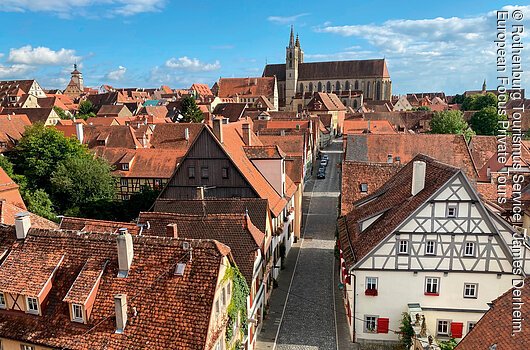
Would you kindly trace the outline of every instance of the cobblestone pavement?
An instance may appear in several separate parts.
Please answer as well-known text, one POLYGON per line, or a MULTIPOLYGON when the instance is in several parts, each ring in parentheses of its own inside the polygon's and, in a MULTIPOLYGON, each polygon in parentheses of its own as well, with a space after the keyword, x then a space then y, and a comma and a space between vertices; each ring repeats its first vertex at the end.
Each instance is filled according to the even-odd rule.
POLYGON ((334 276, 335 263, 334 252, 338 197, 340 190, 340 173, 338 164, 340 163, 342 140, 336 140, 323 151, 329 155, 329 163, 326 170, 326 179, 317 180, 314 176, 306 185, 304 192, 305 215, 303 219, 303 239, 292 249, 286 262, 287 269, 280 274, 279 285, 273 292, 269 317, 264 323, 263 328, 256 345, 257 350, 273 349, 284 350, 298 349, 305 350, 349 349, 347 339, 347 326, 344 328, 345 316, 337 321, 335 309, 340 314, 344 310, 341 306, 337 286, 338 281, 334 276), (346 340, 338 339, 337 334, 346 340), (339 347, 339 341, 345 345, 339 347))

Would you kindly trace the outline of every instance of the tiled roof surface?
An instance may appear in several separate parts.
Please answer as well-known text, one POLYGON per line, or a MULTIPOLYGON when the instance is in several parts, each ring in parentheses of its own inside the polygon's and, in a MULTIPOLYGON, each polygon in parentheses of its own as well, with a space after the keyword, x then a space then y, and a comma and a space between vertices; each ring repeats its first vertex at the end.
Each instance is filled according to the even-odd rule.
POLYGON ((108 260, 104 258, 90 257, 82 268, 68 292, 63 299, 63 301, 72 303, 85 304, 92 290, 100 279, 108 262, 108 260))
POLYGON ((68 217, 66 216, 62 218, 59 228, 65 230, 72 230, 84 232, 114 233, 117 233, 120 228, 127 228, 128 232, 132 234, 138 234, 139 228, 135 223, 119 222, 91 219, 72 217, 68 217))
POLYGON ((386 163, 390 154, 395 162, 396 157, 400 157, 400 162, 403 164, 407 163, 419 153, 425 154, 439 161, 462 169, 468 178, 472 179, 476 179, 476 173, 471 156, 466 143, 464 136, 460 135, 439 134, 365 134, 361 135, 349 135, 347 141, 346 160, 362 162, 386 163))
POLYGON ((141 144, 137 139, 135 135, 135 129, 129 126, 111 126, 89 125, 84 127, 84 139, 83 143, 88 145, 89 148, 93 148, 102 145, 97 141, 102 141, 107 140, 105 146, 109 148, 129 148, 131 149, 142 148, 141 144))
POLYGON ((280 147, 288 156, 304 156, 304 143, 305 137, 303 134, 297 135, 287 135, 283 136, 279 135, 261 135, 257 135, 264 145, 276 145, 280 147))
POLYGON ((235 122, 239 120, 243 115, 243 113, 247 107, 247 103, 218 103, 211 114, 215 115, 222 116, 229 119, 230 122, 235 122))
POLYGON ((350 119, 344 121, 343 128, 343 134, 361 134, 365 133, 382 134, 395 134, 397 133, 392 126, 389 121, 384 120, 378 121, 354 120, 350 119))
POLYGON ((252 160, 267 159, 280 159, 285 158, 285 154, 278 146, 274 145, 270 146, 244 146, 244 150, 247 157, 252 160))
POLYGON ((21 138, 24 132, 26 127, 31 125, 31 122, 28 117, 24 114, 6 115, 6 112, 0 111, 0 141, 5 142, 7 149, 12 149, 15 145, 21 138))
MULTIPOLYGON (((25 241, 15 243, 7 261, 0 266, 0 275, 4 276, 8 270, 13 272, 7 279, 19 287, 27 290, 28 286, 17 285, 33 276, 38 277, 48 271, 57 256, 65 256, 56 273, 42 316, 37 316, 0 311, 0 337, 56 348, 77 349, 135 349, 142 348, 189 349, 208 349, 214 344, 206 344, 215 290, 223 257, 229 254, 229 248, 213 240, 190 241, 193 251, 193 259, 189 260, 189 252, 182 249, 182 239, 133 236, 134 256, 131 268, 126 278, 118 278, 116 234, 85 233, 31 229, 25 241), (88 324, 84 325, 70 321, 68 305, 63 300, 86 263, 94 259, 109 259, 103 274, 88 324), (116 322, 114 316, 114 298, 115 294, 127 294, 128 322, 123 334, 115 334, 116 322), (187 264, 183 276, 173 276, 174 264, 181 261, 187 264), (45 261, 45 257, 52 257, 53 261, 45 261)), ((1 278, 2 284, 7 278, 1 278)))
POLYGON ((341 215, 345 215, 353 209, 353 203, 373 193, 383 185, 402 168, 397 164, 365 163, 348 161, 344 161, 342 165, 341 215), (367 184, 367 192, 361 192, 361 184, 367 184))
POLYGON ((3 114, 22 114, 26 115, 31 122, 32 123, 40 122, 44 123, 48 118, 52 112, 52 107, 47 108, 4 108, 2 111, 3 114))
POLYGON ((263 249, 265 234, 255 227, 252 223, 250 217, 243 214, 231 214, 187 215, 171 213, 149 212, 141 212, 138 221, 141 225, 149 222, 150 228, 143 231, 144 235, 166 236, 167 225, 172 224, 176 224, 178 237, 189 239, 213 239, 225 244, 230 248, 235 261, 241 272, 250 286, 252 282, 253 271, 256 253, 259 249, 263 249))
POLYGON ((511 289, 492 302, 490 309, 479 321, 469 333, 460 341, 455 350, 474 350, 483 349, 487 350, 491 349, 504 350, 527 349, 530 342, 530 330, 527 326, 526 320, 530 317, 530 278, 526 278, 523 287, 518 289, 521 293, 520 297, 515 295, 514 290, 511 289), (514 325, 514 313, 516 310, 521 312, 520 318, 522 323, 521 332, 512 332, 514 325), (519 305, 514 304, 516 301, 522 303, 519 305))
POLYGON ((193 83, 190 89, 196 91, 199 95, 204 96, 213 96, 213 94, 208 85, 207 84, 193 83))
POLYGON ((207 198, 203 200, 182 200, 164 199, 158 198, 154 204, 153 211, 158 212, 174 213, 188 215, 196 215, 200 214, 204 215, 215 214, 248 214, 252 222, 260 231, 265 232, 267 228, 268 212, 268 200, 259 198, 223 198, 219 199, 215 198, 207 198))
MULTIPOLYGON (((299 73, 298 78, 300 81, 307 80, 343 79, 355 78, 384 77, 390 77, 384 59, 374 59, 372 60, 333 61, 327 62, 320 62, 302 63, 298 65, 299 73)), ((272 64, 266 66, 263 73, 264 76, 277 76, 278 80, 285 81, 285 64, 272 64)))
MULTIPOLYGON (((6 201, 2 200, 0 202, 0 223, 10 225, 15 225, 15 215, 23 212, 27 212, 26 206, 20 207, 6 201)), ((39 216, 33 213, 29 212, 30 219, 33 227, 47 229, 54 229, 59 226, 54 222, 39 216)))
POLYGON ((409 216, 459 171, 459 169, 439 162, 429 157, 420 154, 411 160, 408 164, 392 177, 376 192, 362 200, 365 204, 359 207, 360 203, 355 203, 352 211, 348 214, 339 218, 338 222, 339 240, 348 269, 365 256, 384 239, 390 234, 409 216), (426 162, 425 188, 414 196, 411 195, 411 188, 413 164, 417 159, 426 162), (359 229, 359 221, 368 218, 378 213, 384 214, 361 233, 359 229), (373 197, 378 199, 370 201, 373 197))
POLYGON ((319 110, 325 111, 345 111, 346 108, 337 95, 333 93, 315 92, 313 99, 309 102, 307 106, 308 110, 321 111, 319 110), (319 105, 316 103, 318 102, 322 103, 319 105))
POLYGON ((229 97, 233 97, 237 95, 244 97, 246 96, 259 97, 259 95, 270 96, 274 95, 275 81, 274 77, 250 77, 248 78, 220 78, 218 84, 219 88, 218 95, 220 98, 229 97))
POLYGON ((0 199, 2 199, 21 208, 25 209, 25 205, 23 201, 19 191, 19 187, 8 175, 4 170, 4 169, 0 167, 0 199))
POLYGON ((164 124, 156 124, 153 129, 153 135, 151 136, 150 143, 153 148, 164 148, 182 151, 188 149, 200 132, 204 126, 203 124, 195 123, 168 123, 164 124), (187 129, 189 133, 189 139, 185 140, 185 130, 187 129))

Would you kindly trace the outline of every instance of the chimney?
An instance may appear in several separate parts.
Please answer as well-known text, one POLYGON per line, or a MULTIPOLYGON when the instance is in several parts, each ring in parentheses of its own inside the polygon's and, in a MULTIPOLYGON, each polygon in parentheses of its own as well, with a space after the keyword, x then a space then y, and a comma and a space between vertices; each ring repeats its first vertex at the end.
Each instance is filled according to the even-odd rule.
POLYGON ((16 235, 17 239, 19 239, 24 240, 26 237, 29 230, 31 226, 31 222, 30 217, 28 212, 22 212, 15 215, 15 223, 16 235))
POLYGON ((196 188, 196 199, 198 199, 203 200, 204 198, 204 187, 200 186, 196 188))
POLYGON ((223 135, 222 118, 215 118, 213 121, 213 132, 215 136, 216 136, 220 143, 223 143, 223 135))
POLYGON ((189 128, 185 128, 184 132, 184 136, 185 140, 189 140, 190 135, 189 132, 189 128))
POLYGON ((117 244, 118 262, 119 268, 118 277, 127 277, 129 270, 131 266, 134 254, 133 249, 133 243, 131 234, 127 230, 126 228, 119 228, 119 234, 117 238, 117 244))
POLYGON ((172 238, 178 238, 178 228, 176 223, 171 223, 173 224, 168 224, 166 227, 166 236, 172 238))
POLYGON ((81 123, 76 123, 75 126, 76 131, 76 135, 80 143, 82 144, 84 140, 84 135, 83 124, 81 123))
POLYGON ((251 137, 250 124, 248 123, 244 123, 243 125, 242 123, 242 128, 243 140, 246 146, 251 146, 251 137))
POLYGON ((412 196, 414 196, 424 189, 425 185, 426 165, 427 164, 423 161, 414 161, 413 165, 412 184, 411 192, 412 196))
POLYGON ((116 321, 116 329, 115 333, 119 334, 123 333, 127 323, 127 303, 126 294, 118 294, 114 296, 115 307, 116 321))

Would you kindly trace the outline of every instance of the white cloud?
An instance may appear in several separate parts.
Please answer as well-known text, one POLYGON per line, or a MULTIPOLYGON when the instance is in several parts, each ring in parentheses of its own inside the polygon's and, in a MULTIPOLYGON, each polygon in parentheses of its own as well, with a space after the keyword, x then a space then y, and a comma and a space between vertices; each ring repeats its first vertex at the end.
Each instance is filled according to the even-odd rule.
POLYGON ((221 68, 220 62, 217 60, 213 63, 206 63, 202 62, 196 58, 189 58, 186 56, 178 58, 172 58, 166 61, 165 65, 167 68, 186 71, 197 72, 204 72, 213 71, 217 70, 221 68))
MULTIPOLYGON (((390 73, 394 82, 394 90, 401 93, 419 89, 438 90, 446 89, 450 92, 459 92, 466 89, 478 88, 476 82, 482 83, 483 78, 488 78, 488 87, 494 87, 495 72, 495 49, 493 41, 496 34, 495 21, 495 12, 464 18, 460 17, 423 19, 414 20, 406 19, 389 20, 381 24, 331 26, 325 25, 315 28, 315 32, 332 34, 357 39, 354 43, 347 39, 344 52, 333 54, 326 53, 310 55, 306 54, 307 58, 318 59, 354 59, 363 58, 362 49, 356 49, 362 41, 369 43, 361 46, 373 50, 372 58, 385 56, 388 61, 390 73)), ((530 18, 530 6, 517 7, 522 10, 526 18, 530 18)), ((526 65, 530 66, 530 56, 525 54, 526 65)), ((516 8, 506 7, 508 11, 516 8)))
POLYGON ((296 22, 298 18, 303 17, 309 15, 309 13, 303 13, 299 14, 290 16, 271 16, 267 17, 267 20, 274 23, 279 24, 290 24, 296 22))
POLYGON ((58 14, 64 17, 73 17, 73 11, 77 15, 83 15, 97 17, 91 9, 98 7, 103 7, 105 15, 119 15, 128 16, 146 12, 157 12, 162 10, 167 2, 167 0, 2 0, 0 3, 0 11, 7 12, 49 12, 58 14))
POLYGON ((39 65, 59 65, 72 64, 80 58, 75 55, 75 51, 73 50, 63 48, 57 51, 52 50, 46 47, 34 47, 28 45, 18 48, 11 48, 7 61, 16 64, 39 65))
POLYGON ((127 68, 123 66, 120 65, 117 70, 116 70, 109 72, 106 76, 106 78, 113 81, 117 81, 122 80, 127 70, 127 68))
POLYGON ((9 66, 5 66, 0 64, 0 78, 8 78, 17 79, 19 78, 33 69, 33 67, 27 65, 21 64, 16 64, 9 66))

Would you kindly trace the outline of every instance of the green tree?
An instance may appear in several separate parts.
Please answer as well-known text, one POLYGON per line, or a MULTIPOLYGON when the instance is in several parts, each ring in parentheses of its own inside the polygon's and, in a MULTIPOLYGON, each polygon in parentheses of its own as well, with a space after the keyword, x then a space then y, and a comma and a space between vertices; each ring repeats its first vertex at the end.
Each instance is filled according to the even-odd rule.
POLYGON ((85 120, 91 117, 95 117, 96 115, 96 110, 94 106, 90 100, 85 100, 80 103, 79 106, 77 113, 77 118, 80 118, 85 120))
POLYGON ((471 117, 470 122, 471 128, 479 135, 496 135, 498 131, 499 125, 499 121, 506 120, 506 116, 499 116, 495 107, 486 107, 477 112, 471 117))
POLYGON ((202 112, 197 105, 195 100, 192 96, 187 96, 183 98, 181 105, 181 113, 183 117, 182 122, 186 122, 199 123, 203 121, 204 117, 202 112))
POLYGON ((443 350, 454 350, 457 345, 456 339, 452 338, 449 340, 440 342, 440 349, 443 350))
POLYGON ((67 119, 71 119, 69 115, 67 115, 65 111, 61 108, 57 106, 54 106, 53 108, 56 113, 60 118, 61 119, 65 120, 67 119))
POLYGON ((38 189, 33 191, 29 190, 26 190, 23 195, 23 199, 29 211, 40 216, 48 219, 54 221, 58 221, 53 209, 53 204, 47 193, 43 189, 38 189))
MULTIPOLYGON (((90 158, 91 156, 87 148, 79 143, 77 139, 73 138, 66 138, 62 133, 55 129, 46 127, 41 123, 37 123, 26 129, 15 150, 15 154, 13 158, 16 173, 24 175, 27 178, 28 186, 33 189, 41 188, 49 193, 51 176, 61 161, 72 158, 90 158)), ((77 180, 81 181, 81 177, 77 180)))
POLYGON ((457 94, 453 97, 452 102, 454 104, 461 104, 463 103, 465 98, 464 95, 457 94))
POLYGON ((111 201, 116 195, 116 180, 111 171, 111 167, 105 159, 97 158, 83 157, 81 158, 69 158, 62 161, 57 165, 57 169, 52 173, 51 180, 51 193, 59 210, 62 212, 66 211, 70 214, 74 213, 77 215, 82 212, 85 206, 90 203, 103 200, 111 201))
POLYGON ((497 97, 491 92, 484 95, 477 94, 466 97, 463 102, 461 109, 464 111, 477 111, 487 107, 497 107, 497 97))
POLYGON ((400 327, 400 342, 403 348, 405 349, 409 349, 412 345, 413 338, 415 335, 414 330, 412 326, 412 322, 409 313, 403 311, 402 315, 402 319, 400 327))
POLYGON ((431 129, 431 133, 438 134, 463 134, 468 128, 468 124, 464 119, 463 112, 456 110, 447 111, 435 112, 430 124, 431 129))

